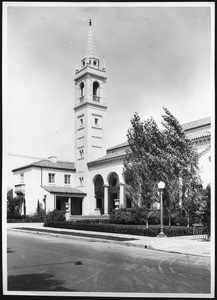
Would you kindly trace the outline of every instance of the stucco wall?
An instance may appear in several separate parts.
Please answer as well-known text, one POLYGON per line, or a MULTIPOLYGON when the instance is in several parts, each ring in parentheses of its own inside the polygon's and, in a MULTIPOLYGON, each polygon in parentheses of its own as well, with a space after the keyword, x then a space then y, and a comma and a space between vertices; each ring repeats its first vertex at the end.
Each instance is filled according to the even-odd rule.
MULTIPOLYGON (((44 204, 43 200, 45 191, 40 185, 49 186, 75 187, 75 173, 69 170, 62 170, 46 168, 38 168, 30 167, 30 168, 14 172, 15 184, 20 184, 20 174, 24 174, 25 193, 26 205, 26 214, 33 214, 36 212, 38 200, 42 204, 44 209, 44 204), (48 182, 48 173, 55 173, 55 182, 56 183, 52 184, 48 182), (64 184, 64 174, 71 175, 71 179, 70 184, 64 184)), ((55 199, 54 194, 47 193, 46 203, 46 207, 47 211, 54 209, 54 203, 55 199)))
POLYGON ((199 160, 199 164, 200 174, 202 182, 204 188, 206 188, 208 184, 211 184, 211 150, 208 151, 208 152, 201 156, 199 160))

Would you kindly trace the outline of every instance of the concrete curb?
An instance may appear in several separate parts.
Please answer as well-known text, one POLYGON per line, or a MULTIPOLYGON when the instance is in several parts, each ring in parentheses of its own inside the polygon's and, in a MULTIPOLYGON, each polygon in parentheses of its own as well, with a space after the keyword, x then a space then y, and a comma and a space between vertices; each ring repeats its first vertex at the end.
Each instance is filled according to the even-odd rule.
POLYGON ((83 236, 66 234, 56 233, 52 232, 48 232, 40 231, 41 230, 34 231, 22 229, 14 228, 10 228, 9 231, 14 231, 30 233, 41 235, 47 235, 69 239, 76 239, 78 240, 83 239, 92 242, 92 241, 106 243, 120 244, 120 245, 136 247, 145 248, 147 249, 151 246, 144 245, 140 245, 132 244, 128 242, 113 240, 106 239, 100 238, 83 236))
POLYGON ((150 245, 136 244, 131 243, 127 241, 121 241, 111 240, 100 238, 83 236, 66 234, 57 233, 40 231, 40 229, 34 231, 16 228, 8 228, 9 231, 13 231, 24 232, 32 234, 45 235, 57 237, 59 237, 67 239, 72 239, 81 240, 81 239, 92 242, 98 242, 112 244, 117 244, 123 246, 140 248, 150 250, 159 251, 164 252, 177 254, 194 256, 203 257, 211 257, 207 255, 202 255, 189 253, 178 251, 163 249, 156 248, 150 245))

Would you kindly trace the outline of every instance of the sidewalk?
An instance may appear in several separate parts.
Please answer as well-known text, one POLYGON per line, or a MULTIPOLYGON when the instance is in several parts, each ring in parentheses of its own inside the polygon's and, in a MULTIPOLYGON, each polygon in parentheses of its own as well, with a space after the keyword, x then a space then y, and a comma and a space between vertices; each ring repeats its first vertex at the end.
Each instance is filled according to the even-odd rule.
MULTIPOLYGON (((21 231, 20 227, 27 228, 34 228, 38 230, 34 231, 28 231, 36 234, 59 236, 67 238, 78 239, 94 240, 100 242, 104 242, 134 247, 144 248, 161 251, 176 253, 209 257, 211 256, 211 241, 205 241, 201 238, 197 238, 192 236, 172 237, 165 238, 151 237, 131 235, 111 233, 83 231, 79 230, 65 229, 54 228, 44 227, 42 223, 8 223, 6 227, 10 230, 17 230, 21 231), (62 231, 77 234, 76 236, 64 234, 61 234, 62 231), (114 240, 114 236, 115 237, 126 239, 122 241, 118 241, 114 240), (79 234, 85 234, 85 237, 77 235, 79 234), (42 230, 45 230, 49 232, 44 232, 42 230), (51 231, 55 231, 55 233, 50 232, 51 231), (92 234, 95 237, 91 237, 92 234)), ((24 231, 27 232, 27 230, 24 231)))

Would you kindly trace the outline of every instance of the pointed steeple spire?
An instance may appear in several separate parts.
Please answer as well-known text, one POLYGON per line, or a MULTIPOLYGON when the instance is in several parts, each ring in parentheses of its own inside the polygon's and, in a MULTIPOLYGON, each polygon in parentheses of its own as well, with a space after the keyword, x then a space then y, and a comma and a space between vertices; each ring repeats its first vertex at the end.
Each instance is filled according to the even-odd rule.
POLYGON ((89 31, 87 45, 85 54, 85 58, 88 58, 89 57, 98 59, 98 55, 97 53, 94 39, 91 26, 92 26, 92 22, 90 18, 89 23, 89 31))

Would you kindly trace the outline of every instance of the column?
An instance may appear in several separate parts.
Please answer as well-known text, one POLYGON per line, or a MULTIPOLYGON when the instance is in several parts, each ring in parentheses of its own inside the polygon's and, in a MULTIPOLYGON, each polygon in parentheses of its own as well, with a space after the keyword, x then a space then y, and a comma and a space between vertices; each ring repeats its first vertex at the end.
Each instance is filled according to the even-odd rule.
POLYGON ((69 213, 71 216, 71 201, 72 201, 70 196, 68 202, 69 200, 69 213))
POLYGON ((122 182, 120 182, 120 195, 119 193, 120 197, 120 205, 119 203, 120 207, 119 208, 126 206, 123 204, 125 204, 124 201, 124 183, 122 182))
POLYGON ((104 186, 104 214, 108 214, 108 186, 106 183, 104 186))

